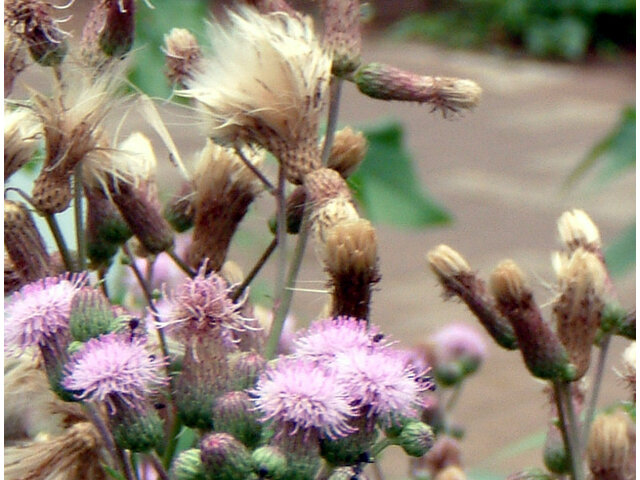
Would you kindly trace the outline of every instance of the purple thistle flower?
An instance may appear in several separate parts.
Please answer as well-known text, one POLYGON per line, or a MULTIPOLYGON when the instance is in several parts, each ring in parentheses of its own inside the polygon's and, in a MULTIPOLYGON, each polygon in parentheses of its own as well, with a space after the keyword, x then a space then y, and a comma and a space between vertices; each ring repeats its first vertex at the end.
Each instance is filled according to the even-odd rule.
POLYGON ((380 335, 377 327, 368 325, 366 321, 346 316, 341 316, 334 318, 330 318, 313 322, 294 342, 294 355, 304 357, 310 357, 317 360, 329 360, 334 358, 337 354, 355 349, 369 348, 378 345, 382 346, 387 345, 377 340, 380 335))
POLYGON ((391 415, 400 415, 408 417, 415 417, 418 413, 416 408, 422 406, 422 392, 431 388, 432 384, 409 363, 407 355, 403 352, 389 349, 379 349, 363 348, 341 353, 336 357, 334 367, 337 373, 337 381, 344 386, 349 393, 349 397, 352 402, 357 402, 358 407, 368 407, 368 415, 375 415, 386 419, 391 415))
POLYGON ((256 389, 252 391, 257 409, 263 413, 262 421, 273 419, 282 429, 293 424, 293 429, 287 431, 292 435, 302 431, 308 431, 315 429, 328 438, 336 438, 347 435, 353 431, 348 425, 349 418, 357 413, 350 403, 345 390, 336 380, 335 373, 312 361, 284 357, 277 362, 276 366, 268 369, 259 379, 256 389))
POLYGON ((187 280, 176 288, 172 296, 166 296, 172 307, 160 323, 161 328, 166 328, 169 333, 179 340, 189 344, 197 338, 210 334, 218 335, 230 343, 236 342, 233 333, 248 329, 259 328, 251 325, 252 320, 244 317, 239 313, 243 303, 234 303, 230 297, 231 290, 224 279, 215 272, 206 274, 205 264, 200 269, 196 277, 187 280))
POLYGON ((92 339, 85 343, 82 349, 73 356, 67 367, 67 375, 62 384, 66 389, 82 392, 75 396, 79 399, 101 402, 105 401, 113 408, 111 396, 115 396, 131 407, 137 407, 149 393, 153 393, 155 387, 166 384, 168 380, 160 371, 166 364, 165 360, 151 355, 144 345, 144 341, 140 339, 130 340, 130 336, 112 333, 92 339))
POLYGON ((75 275, 65 274, 57 277, 48 277, 26 285, 13 295, 5 311, 5 349, 12 351, 23 351, 30 347, 40 346, 50 342, 54 338, 68 333, 72 298, 84 283, 86 278, 85 274, 75 275))

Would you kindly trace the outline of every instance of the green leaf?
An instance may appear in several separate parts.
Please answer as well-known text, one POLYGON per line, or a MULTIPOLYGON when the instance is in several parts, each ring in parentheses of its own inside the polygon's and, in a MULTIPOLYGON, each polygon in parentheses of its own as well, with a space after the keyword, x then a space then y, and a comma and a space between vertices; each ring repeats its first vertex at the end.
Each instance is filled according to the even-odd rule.
POLYGON ((369 143, 368 152, 359 170, 350 177, 349 181, 355 196, 363 208, 366 216, 373 222, 384 223, 407 227, 422 227, 442 224, 451 221, 449 213, 429 196, 419 182, 411 157, 404 144, 402 126, 396 121, 385 121, 376 125, 365 128, 364 133, 369 143))
POLYGON ((619 174, 635 166, 636 148, 635 142, 636 118, 636 111, 635 106, 630 106, 623 109, 618 123, 608 135, 594 146, 590 153, 576 166, 567 179, 565 183, 567 187, 571 185, 599 163, 600 171, 595 181, 600 187, 619 174))
POLYGON ((635 265, 636 257, 636 224, 635 221, 625 229, 620 236, 614 240, 612 244, 605 250, 605 257, 608 268, 612 276, 620 276, 630 270, 635 265))
POLYGON ((208 0, 191 0, 185 1, 163 0, 154 0, 152 4, 156 7, 152 10, 141 3, 136 13, 136 37, 133 49, 135 64, 130 74, 130 81, 147 94, 153 97, 168 98, 171 93, 170 85, 164 73, 165 67, 164 54, 161 49, 164 42, 164 36, 173 28, 185 28, 191 31, 199 41, 202 41, 205 24, 205 20, 209 17, 208 0))

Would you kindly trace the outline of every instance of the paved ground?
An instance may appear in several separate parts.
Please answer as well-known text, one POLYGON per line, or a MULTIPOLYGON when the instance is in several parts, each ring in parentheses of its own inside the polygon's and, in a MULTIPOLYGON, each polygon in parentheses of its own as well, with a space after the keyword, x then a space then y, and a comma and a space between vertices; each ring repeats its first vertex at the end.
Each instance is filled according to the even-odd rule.
MULTIPOLYGON (((474 321, 461 305, 441 301, 439 289, 424 260, 425 252, 440 243, 448 243, 464 254, 473 267, 486 276, 497 262, 507 257, 514 258, 533 279, 552 280, 549 252, 557 246, 555 220, 566 208, 584 208, 598 224, 605 242, 612 240, 635 216, 635 180, 631 174, 596 192, 586 188, 587 182, 566 193, 559 188, 563 180, 588 149, 612 127, 622 106, 635 100, 635 65, 577 66, 500 58, 484 54, 454 52, 416 44, 399 44, 372 39, 365 42, 364 59, 385 62, 421 73, 472 78, 484 88, 483 102, 475 112, 455 121, 447 121, 416 105, 382 103, 359 95, 353 85, 345 85, 341 121, 359 126, 379 117, 393 117, 405 125, 408 148, 414 153, 420 177, 433 196, 453 212, 456 221, 449 226, 425 231, 402 231, 380 226, 379 231, 382 282, 374 297, 373 318, 385 331, 407 344, 416 343, 449 321, 474 321)), ((466 387, 454 418, 467 427, 463 458, 469 467, 481 467, 504 473, 540 463, 539 451, 529 451, 507 458, 498 458, 498 451, 545 427, 546 409, 538 384, 526 374, 518 353, 507 353, 491 346, 489 360, 466 387)), ((303 316, 314 316, 324 303, 318 294, 300 293, 294 308, 303 316)), ((635 305, 635 271, 616 282, 623 305, 635 305)), ((194 143, 194 128, 173 129, 177 144, 185 155, 200 147, 200 141, 194 143)), ((389 454, 382 464, 388 479, 400 478, 405 471, 401 456, 389 454)), ((303 280, 317 281, 320 286, 324 277, 311 253, 304 266, 303 280)), ((622 388, 611 375, 604 389, 603 402, 620 397, 622 388)), ((252 259, 269 241, 242 246, 252 259)), ((550 298, 541 281, 534 280, 537 298, 543 301, 550 298)), ((610 366, 618 364, 623 342, 615 342, 610 366)), ((176 177, 172 174, 161 179, 166 186, 176 177)), ((249 222, 250 231, 258 223, 249 222)))

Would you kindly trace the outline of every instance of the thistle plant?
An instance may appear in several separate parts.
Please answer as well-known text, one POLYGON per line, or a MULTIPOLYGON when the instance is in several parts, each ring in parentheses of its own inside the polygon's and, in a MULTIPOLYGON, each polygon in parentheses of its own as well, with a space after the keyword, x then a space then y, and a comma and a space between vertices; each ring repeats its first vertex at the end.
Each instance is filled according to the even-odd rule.
MULTIPOLYGON (((475 329, 455 324, 433 335, 428 344, 403 349, 376 326, 370 307, 380 275, 376 229, 360 212, 347 181, 363 160, 368 144, 363 134, 352 127, 337 128, 342 83, 348 81, 372 99, 426 103, 446 116, 476 107, 482 90, 471 80, 427 76, 364 60, 358 0, 321 1, 324 31, 316 30, 311 17, 281 1, 236 2, 219 18, 210 19, 207 46, 184 28, 165 32, 165 70, 147 73, 165 77, 194 118, 192 134, 201 147, 194 166, 183 160, 157 110, 164 105, 128 88, 124 76, 136 55, 132 52, 137 4, 132 0, 95 0, 77 45, 58 25, 56 5, 46 0, 14 0, 5 3, 5 181, 41 154, 41 168, 29 193, 11 186, 5 189, 5 326, 5 352, 30 374, 5 378, 6 389, 47 390, 60 421, 55 433, 6 452, 6 478, 93 478, 230 479, 314 480, 356 478, 371 464, 374 471, 385 448, 396 445, 410 458, 412 477, 464 478, 460 455, 461 428, 450 418, 462 385, 481 366, 487 349, 475 329), (327 275, 327 308, 298 332, 283 336, 302 259, 310 240, 327 275), (246 274, 234 261, 233 246, 243 219, 257 202, 272 206, 272 221, 264 226, 270 245, 246 274), (264 316, 249 295, 253 283, 274 255, 273 310, 264 316), (51 91, 29 90, 28 98, 10 98, 24 68, 49 69, 51 91), (169 153, 156 151, 148 135, 128 128, 127 117, 139 113, 163 140, 169 153), (172 174, 176 190, 168 202, 158 189, 157 176, 172 174), (56 244, 52 250, 33 219, 43 217, 56 244), (72 209, 74 226, 71 232, 60 228, 60 214, 72 209), (126 293, 111 292, 113 284, 125 286, 126 293)), ((582 458, 587 458, 592 472, 622 473, 630 448, 622 441, 623 421, 619 418, 596 419, 590 403, 581 428, 568 402, 571 388, 588 370, 592 342, 605 346, 611 334, 635 332, 635 317, 612 303, 613 293, 595 227, 581 230, 573 224, 586 222, 586 215, 575 211, 561 223, 568 251, 556 257, 559 295, 554 300, 555 329, 545 321, 515 264, 504 264, 492 275, 488 290, 461 256, 447 246, 434 250, 428 257, 448 296, 460 295, 501 347, 521 350, 532 373, 553 383, 564 446, 574 479, 583 479, 582 458)), ((636 388, 629 361, 620 374, 636 388)))

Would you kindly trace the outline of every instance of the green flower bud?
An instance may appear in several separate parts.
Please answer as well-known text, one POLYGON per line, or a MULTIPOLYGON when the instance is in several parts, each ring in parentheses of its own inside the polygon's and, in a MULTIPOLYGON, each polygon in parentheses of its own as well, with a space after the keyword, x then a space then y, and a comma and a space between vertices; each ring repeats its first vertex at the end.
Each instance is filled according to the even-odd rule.
POLYGON ((233 373, 230 388, 233 390, 243 390, 255 387, 258 378, 265 369, 266 361, 260 354, 253 352, 243 352, 233 356, 230 360, 230 368, 233 373))
POLYGON ((434 375, 439 385, 447 387, 455 385, 461 382, 465 376, 465 372, 463 366, 460 362, 447 362, 436 366, 434 370, 434 375))
POLYGON ((279 448, 268 445, 259 448, 253 451, 252 456, 255 471, 257 472, 260 478, 264 478, 278 480, 285 478, 285 474, 287 470, 287 461, 283 452, 279 448))
POLYGON ((228 393, 217 399, 213 409, 213 422, 215 431, 229 433, 249 448, 255 448, 259 443, 261 436, 262 425, 258 420, 258 416, 247 393, 242 391, 227 392, 228 393))
POLYGON ((413 457, 420 457, 424 455, 430 450, 434 443, 435 438, 432 430, 430 426, 422 422, 416 421, 407 424, 402 430, 399 436, 395 441, 407 454, 413 457))
POLYGON ((246 447, 232 436, 225 433, 216 433, 205 436, 200 443, 201 457, 204 466, 206 478, 210 480, 246 480, 251 478, 253 470, 253 464, 250 452, 246 447))
POLYGON ((546 438, 543 454, 544 463, 548 470, 557 474, 565 474, 569 472, 571 465, 570 458, 565 448, 560 430, 555 425, 551 425, 546 438))
POLYGON ((99 291, 88 288, 83 288, 76 293, 72 300, 69 322, 70 333, 75 341, 85 342, 88 340, 113 331, 117 325, 109 301, 99 291))
POLYGON ((174 462, 171 471, 171 478, 175 480, 206 480, 204 466, 201 459, 201 450, 193 448, 181 452, 174 462))
POLYGON ((145 411, 140 411, 131 408, 119 401, 114 415, 110 417, 110 424, 116 444, 122 448, 130 450, 133 452, 146 452, 158 445, 163 438, 163 421, 155 410, 150 408, 145 411))

